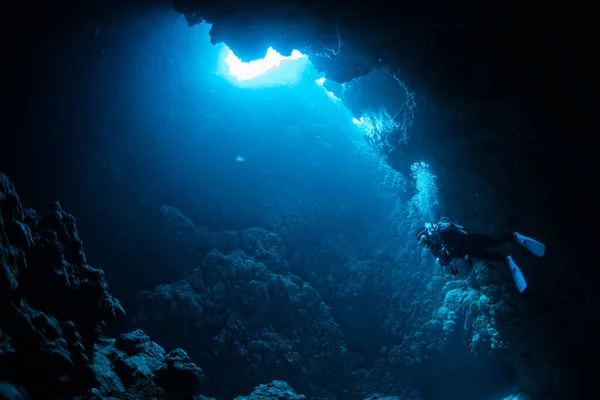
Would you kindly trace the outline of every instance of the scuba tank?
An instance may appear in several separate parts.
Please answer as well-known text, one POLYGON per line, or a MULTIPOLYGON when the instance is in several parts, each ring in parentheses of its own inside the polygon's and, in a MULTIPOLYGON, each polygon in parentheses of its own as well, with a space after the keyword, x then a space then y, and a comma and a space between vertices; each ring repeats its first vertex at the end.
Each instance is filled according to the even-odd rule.
POLYGON ((460 231, 465 234, 469 233, 467 229, 466 229, 462 226, 450 220, 450 218, 446 217, 441 217, 439 222, 437 223, 436 224, 438 230, 442 228, 443 227, 447 227, 454 228, 460 231))

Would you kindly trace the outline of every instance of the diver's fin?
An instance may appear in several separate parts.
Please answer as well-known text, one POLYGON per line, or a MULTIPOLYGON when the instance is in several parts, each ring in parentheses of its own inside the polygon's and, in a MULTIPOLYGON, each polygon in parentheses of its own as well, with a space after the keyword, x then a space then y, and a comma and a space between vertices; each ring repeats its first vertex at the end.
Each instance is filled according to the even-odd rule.
POLYGON ((515 237, 518 243, 519 243, 536 256, 543 257, 545 250, 545 246, 544 244, 533 239, 522 235, 515 231, 515 237))
POLYGON ((521 271, 512 258, 512 256, 508 256, 507 259, 508 265, 511 272, 512 276, 519 291, 519 292, 523 292, 526 288, 527 284, 523 275, 521 271))

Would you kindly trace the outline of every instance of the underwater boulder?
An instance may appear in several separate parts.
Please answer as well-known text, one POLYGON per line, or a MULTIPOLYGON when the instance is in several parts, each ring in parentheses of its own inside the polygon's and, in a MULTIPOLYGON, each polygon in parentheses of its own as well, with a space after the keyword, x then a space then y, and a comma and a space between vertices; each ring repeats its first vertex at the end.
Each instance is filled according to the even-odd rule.
POLYGON ((270 383, 257 386, 249 396, 240 396, 235 398, 235 400, 305 400, 307 396, 296 394, 294 390, 285 381, 275 380, 270 383))

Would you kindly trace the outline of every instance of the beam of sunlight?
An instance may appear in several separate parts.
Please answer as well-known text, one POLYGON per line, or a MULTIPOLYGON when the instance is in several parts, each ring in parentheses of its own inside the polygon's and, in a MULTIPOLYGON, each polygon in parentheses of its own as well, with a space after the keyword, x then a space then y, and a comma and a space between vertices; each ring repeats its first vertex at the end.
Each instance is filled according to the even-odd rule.
POLYGON ((293 50, 290 56, 285 57, 280 54, 271 47, 269 47, 264 58, 247 62, 242 62, 230 49, 225 61, 229 68, 229 73, 239 81, 249 80, 281 66, 281 62, 285 60, 298 60, 306 57, 297 50, 293 50))
POLYGON ((328 90, 324 87, 325 78, 321 76, 321 78, 315 80, 315 83, 324 90, 329 99, 333 101, 333 102, 337 104, 341 104, 342 103, 341 99, 337 97, 334 93, 328 90))

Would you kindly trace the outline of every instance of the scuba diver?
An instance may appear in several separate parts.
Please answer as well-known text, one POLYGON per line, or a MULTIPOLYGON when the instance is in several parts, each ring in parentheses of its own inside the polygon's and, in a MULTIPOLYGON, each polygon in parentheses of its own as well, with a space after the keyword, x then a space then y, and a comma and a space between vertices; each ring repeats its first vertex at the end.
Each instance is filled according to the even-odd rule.
POLYGON ((420 230, 416 235, 419 245, 427 247, 436 258, 441 266, 449 266, 452 275, 456 275, 458 268, 451 266, 451 261, 455 259, 464 259, 470 269, 473 264, 473 259, 484 260, 494 262, 503 262, 507 264, 519 291, 523 292, 527 286, 525 278, 511 256, 507 257, 497 252, 488 250, 513 241, 515 241, 537 256, 542 257, 545 252, 545 245, 531 238, 524 236, 517 232, 512 233, 499 238, 492 237, 465 229, 464 227, 443 219, 437 223, 426 223, 424 229, 420 230))

